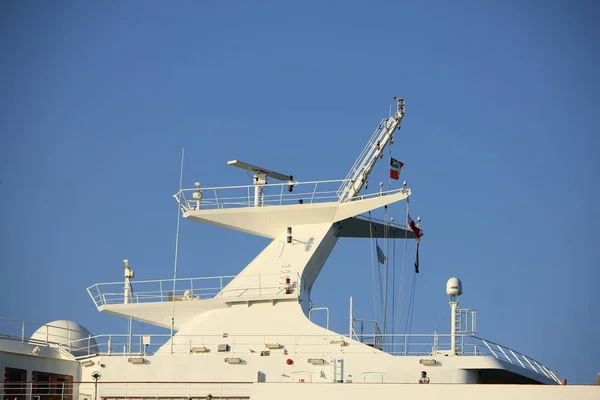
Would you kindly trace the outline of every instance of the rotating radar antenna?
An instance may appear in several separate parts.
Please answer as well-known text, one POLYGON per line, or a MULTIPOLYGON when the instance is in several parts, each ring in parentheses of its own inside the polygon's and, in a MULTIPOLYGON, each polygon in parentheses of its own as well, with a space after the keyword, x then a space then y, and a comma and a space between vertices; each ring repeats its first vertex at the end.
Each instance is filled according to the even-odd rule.
POLYGON ((288 181, 290 191, 293 191, 294 180, 293 176, 283 174, 264 168, 260 167, 238 160, 232 160, 227 162, 227 164, 233 166, 253 172, 253 183, 255 187, 254 206, 258 207, 263 204, 263 187, 267 184, 267 180, 269 177, 281 181, 288 181))

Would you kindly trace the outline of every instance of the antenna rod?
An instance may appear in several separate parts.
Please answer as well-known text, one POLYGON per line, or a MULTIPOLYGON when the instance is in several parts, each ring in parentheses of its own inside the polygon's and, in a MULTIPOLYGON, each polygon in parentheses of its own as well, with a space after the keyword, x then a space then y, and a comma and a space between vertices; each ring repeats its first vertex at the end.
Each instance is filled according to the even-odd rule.
MULTIPOLYGON (((178 261, 179 234, 180 230, 180 207, 178 203, 177 209, 176 240, 175 249, 174 272, 173 276, 172 307, 171 329, 170 334, 170 353, 173 354, 173 342, 174 328, 175 306, 176 281, 178 261)), ((181 194, 182 187, 184 164, 184 148, 182 148, 181 162, 180 175, 180 180, 179 191, 181 194)))

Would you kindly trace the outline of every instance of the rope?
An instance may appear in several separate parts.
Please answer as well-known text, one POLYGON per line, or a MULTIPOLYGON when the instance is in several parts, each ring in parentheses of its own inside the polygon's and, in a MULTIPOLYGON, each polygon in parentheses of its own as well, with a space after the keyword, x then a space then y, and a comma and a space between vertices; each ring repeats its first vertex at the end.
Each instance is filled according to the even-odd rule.
POLYGON ((412 325, 414 313, 414 303, 416 292, 416 278, 417 274, 413 272, 413 279, 411 291, 411 297, 409 303, 409 308, 407 317, 407 321, 405 327, 405 333, 410 334, 412 330, 412 325))
MULTIPOLYGON (((396 323, 400 329, 402 321, 401 319, 402 311, 403 296, 404 280, 404 275, 406 258, 407 246, 407 241, 408 231, 409 230, 405 229, 405 233, 403 249, 403 253, 401 269, 400 280, 400 284, 399 289, 400 293, 398 301, 398 305, 397 310, 398 314, 397 316, 396 323)), ((405 215, 406 227, 408 228, 409 203, 409 201, 407 197, 406 208, 406 217, 405 215)))
POLYGON ((396 265, 396 244, 395 235, 396 231, 394 230, 393 238, 392 259, 392 333, 392 351, 394 346, 395 340, 395 323, 396 325, 395 316, 395 297, 396 265))
POLYGON ((384 266, 385 276, 385 292, 383 296, 384 300, 383 307, 384 310, 383 315, 383 334, 385 335, 387 332, 387 322, 388 294, 389 272, 389 254, 388 250, 389 246, 388 233, 388 217, 389 213, 387 205, 385 206, 384 219, 385 220, 384 227, 384 239, 385 257, 386 257, 384 266))
POLYGON ((375 259, 374 260, 373 241, 372 227, 371 218, 371 213, 369 210, 368 214, 369 218, 370 238, 371 257, 372 265, 372 270, 373 302, 375 320, 377 320, 376 294, 375 289, 375 267, 374 263, 375 259))

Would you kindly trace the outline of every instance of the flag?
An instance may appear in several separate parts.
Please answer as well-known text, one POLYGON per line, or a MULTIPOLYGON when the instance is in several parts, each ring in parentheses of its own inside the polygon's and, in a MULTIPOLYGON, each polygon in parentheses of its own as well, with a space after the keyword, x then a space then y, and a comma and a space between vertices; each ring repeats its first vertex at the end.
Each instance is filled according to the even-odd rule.
POLYGON ((381 264, 385 264, 386 261, 386 257, 384 253, 377 243, 376 247, 377 255, 378 262, 381 264))
POLYGON ((419 242, 422 235, 422 231, 421 230, 416 224, 414 220, 413 221, 409 214, 408 217, 408 222, 411 229, 413 231, 416 236, 416 241, 419 242))
POLYGON ((414 266, 415 266, 415 273, 419 274, 419 252, 420 242, 417 242, 417 246, 416 255, 414 266))
POLYGON ((405 164, 391 157, 390 158, 390 178, 393 179, 398 180, 399 178, 400 173, 401 169, 404 165, 405 164))

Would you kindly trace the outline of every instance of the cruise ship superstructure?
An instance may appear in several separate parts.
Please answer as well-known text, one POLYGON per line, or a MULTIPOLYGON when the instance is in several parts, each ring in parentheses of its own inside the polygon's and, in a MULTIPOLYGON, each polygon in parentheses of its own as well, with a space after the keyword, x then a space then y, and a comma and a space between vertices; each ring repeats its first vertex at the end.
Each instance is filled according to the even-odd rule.
POLYGON ((400 128, 405 110, 404 100, 395 98, 396 112, 381 121, 346 178, 338 181, 297 182, 293 177, 238 160, 230 161, 230 165, 252 171, 252 185, 182 189, 174 196, 185 219, 265 237, 273 240, 238 275, 144 281, 136 280, 128 260, 124 261, 125 281, 96 284, 87 289, 98 311, 168 329, 172 333, 161 335, 105 334, 93 335, 75 322, 60 321, 38 326, 26 322, 3 319, 0 334, 0 368, 4 374, 1 386, 5 400, 79 400, 206 399, 209 393, 216 399, 397 398, 416 396, 423 399, 457 396, 464 398, 600 398, 600 387, 562 386, 556 372, 524 354, 476 336, 475 311, 460 308, 457 297, 463 292, 460 280, 451 278, 446 288, 451 308, 451 325, 448 334, 408 335, 386 335, 375 321, 359 320, 350 310, 348 332, 338 333, 311 322, 311 290, 338 238, 394 238, 400 240, 418 240, 420 228, 365 217, 369 211, 406 200, 412 193, 408 187, 361 194, 375 165, 400 128), (426 370, 432 382, 428 385, 417 384, 421 370, 426 370))

